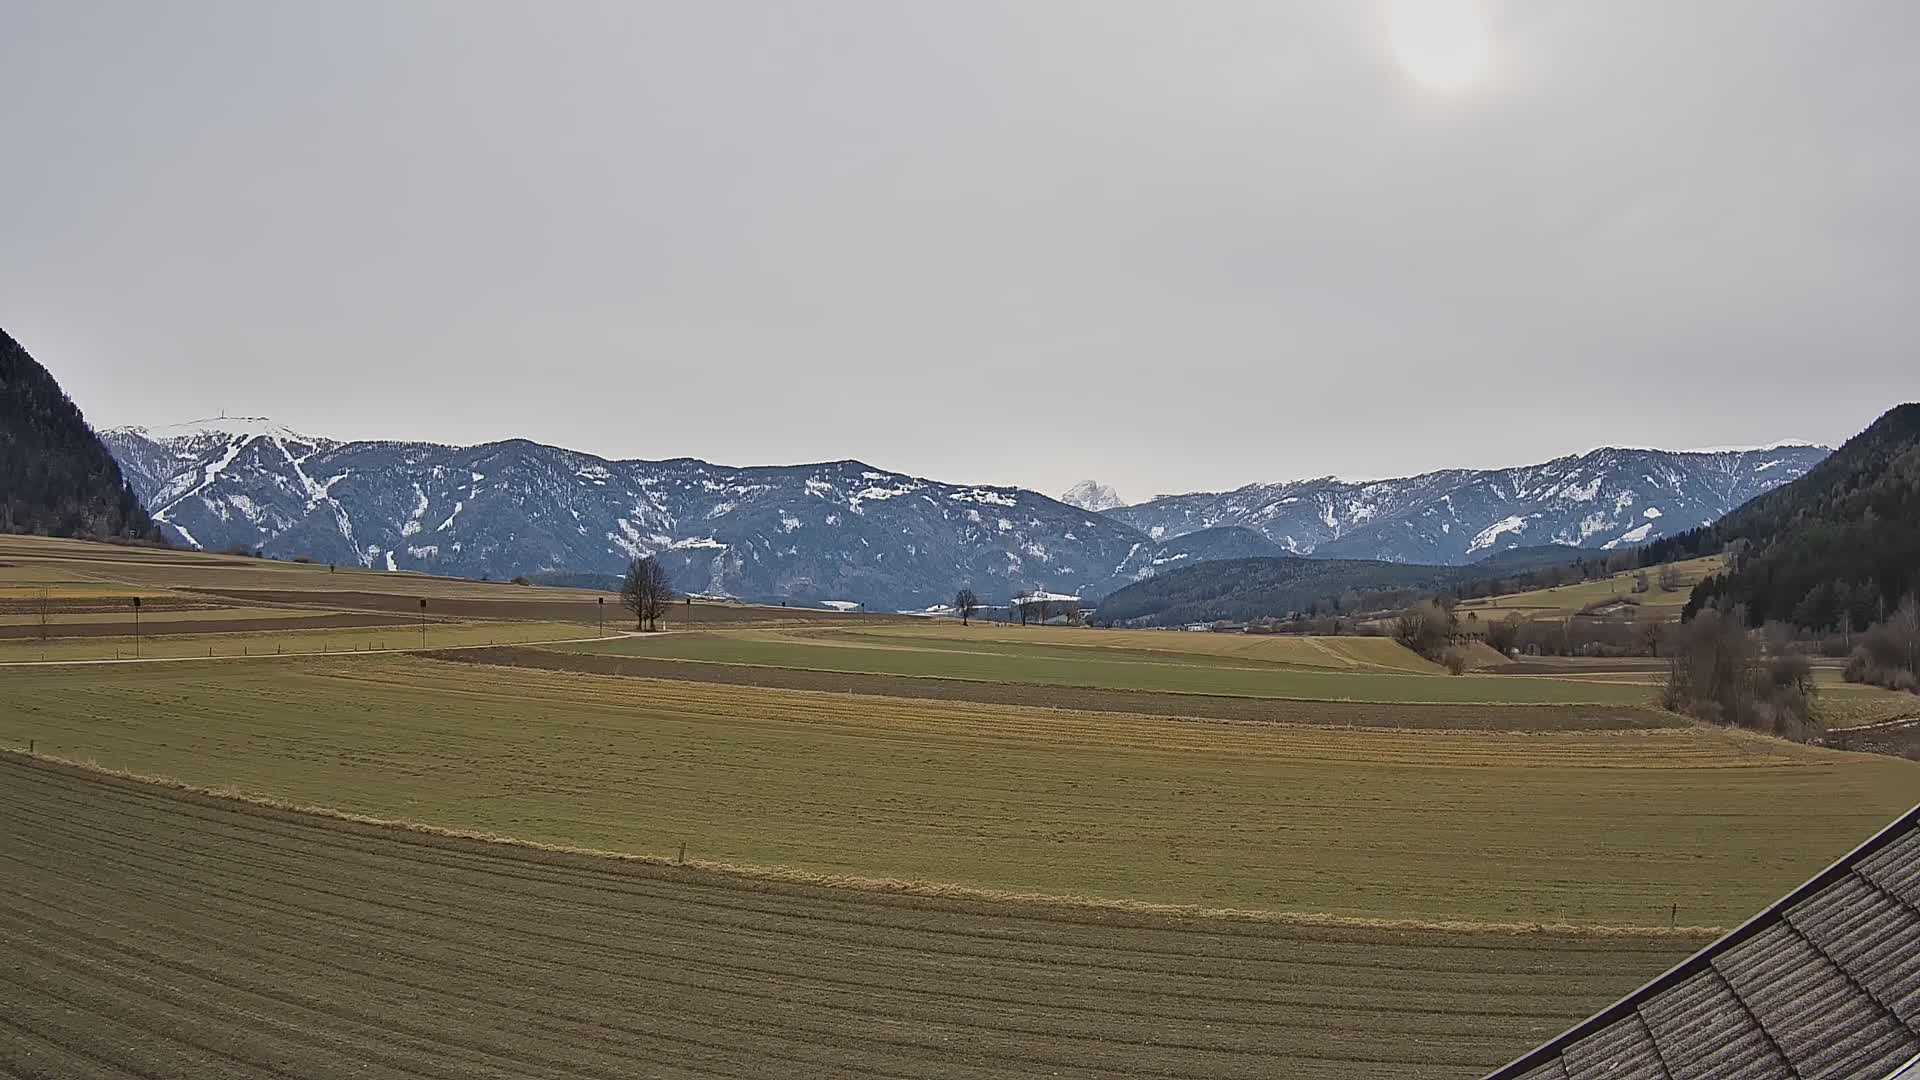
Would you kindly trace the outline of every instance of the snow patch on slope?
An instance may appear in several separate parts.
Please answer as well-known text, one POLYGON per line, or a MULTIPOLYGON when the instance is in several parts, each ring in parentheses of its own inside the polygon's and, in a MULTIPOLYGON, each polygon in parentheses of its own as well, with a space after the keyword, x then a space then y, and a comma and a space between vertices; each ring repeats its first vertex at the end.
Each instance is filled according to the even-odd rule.
POLYGON ((1469 552, 1482 550, 1492 546, 1500 536, 1509 533, 1523 532, 1527 524, 1526 519, 1517 515, 1511 515, 1496 522, 1477 533, 1468 548, 1469 552))

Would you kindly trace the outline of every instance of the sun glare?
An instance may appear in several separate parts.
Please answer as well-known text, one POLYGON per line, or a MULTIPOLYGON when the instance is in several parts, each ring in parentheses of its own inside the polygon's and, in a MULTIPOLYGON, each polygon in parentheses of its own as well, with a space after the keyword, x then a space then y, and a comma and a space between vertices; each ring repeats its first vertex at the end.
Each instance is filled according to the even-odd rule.
POLYGON ((1473 82, 1486 65, 1490 50, 1486 14, 1477 0, 1389 0, 1386 13, 1389 41, 1395 57, 1407 74, 1423 87, 1443 91, 1459 90, 1473 82))

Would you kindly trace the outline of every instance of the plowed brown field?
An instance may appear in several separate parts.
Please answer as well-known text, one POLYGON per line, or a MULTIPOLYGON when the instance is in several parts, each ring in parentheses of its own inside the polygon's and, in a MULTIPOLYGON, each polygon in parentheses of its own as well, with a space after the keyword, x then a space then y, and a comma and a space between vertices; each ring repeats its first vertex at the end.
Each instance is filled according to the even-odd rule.
POLYGON ((1668 936, 1435 931, 1152 916, 1094 908, 957 901, 763 882, 667 866, 554 853, 312 817, 125 780, 5 754, 0 772, 0 1074, 75 1077, 832 1077, 1467 1077, 1512 1056, 1666 966, 1699 942, 1668 936))

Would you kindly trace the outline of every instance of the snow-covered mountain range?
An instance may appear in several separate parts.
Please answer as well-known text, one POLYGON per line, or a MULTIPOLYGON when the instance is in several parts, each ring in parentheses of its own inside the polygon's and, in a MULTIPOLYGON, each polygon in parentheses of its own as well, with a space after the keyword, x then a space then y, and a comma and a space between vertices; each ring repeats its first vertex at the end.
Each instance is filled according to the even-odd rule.
POLYGON ((616 575, 637 554, 659 555, 681 590, 808 602, 861 601, 871 608, 921 608, 950 600, 960 584, 971 584, 989 601, 1031 588, 1101 592, 1122 584, 1164 552, 1129 526, 1017 488, 938 483, 849 461, 794 466, 733 468, 695 460, 617 461, 520 440, 465 447, 396 442, 340 442, 297 434, 266 421, 220 419, 165 429, 115 429, 101 433, 133 485, 172 537, 210 550, 257 549, 274 556, 499 579, 521 574, 588 580, 616 575))
POLYGON ((1783 442, 1768 447, 1679 452, 1643 449, 1604 448, 1535 465, 1489 470, 1444 470, 1406 478, 1358 482, 1328 478, 1248 486, 1229 492, 1162 496, 1108 513, 1159 541, 1197 530, 1236 526, 1254 529, 1289 554, 1459 565, 1507 548, 1556 544, 1609 549, 1636 544, 1710 523, 1750 498, 1799 477, 1831 452, 1825 447, 1783 442))
MULTIPOLYGON (((120 428, 101 433, 126 476, 170 537, 209 550, 258 549, 269 555, 496 579, 522 574, 583 581, 611 579, 637 554, 659 555, 682 590, 804 602, 860 601, 872 609, 922 608, 947 601, 965 583, 990 603, 1027 588, 1069 591, 1091 598, 1179 565, 1216 559, 1293 553, 1456 564, 1512 547, 1558 543, 1600 548, 1635 543, 1711 520, 1753 495, 1800 475, 1827 451, 1803 446, 1707 454, 1612 449, 1520 469, 1445 472, 1365 484, 1319 480, 1177 496, 1097 513, 1018 488, 941 483, 848 461, 792 466, 728 467, 691 459, 617 461, 521 440, 462 447, 406 442, 344 442, 298 434, 264 419, 222 419, 166 428, 120 428)), ((1074 494, 1111 495, 1089 482, 1074 494)))

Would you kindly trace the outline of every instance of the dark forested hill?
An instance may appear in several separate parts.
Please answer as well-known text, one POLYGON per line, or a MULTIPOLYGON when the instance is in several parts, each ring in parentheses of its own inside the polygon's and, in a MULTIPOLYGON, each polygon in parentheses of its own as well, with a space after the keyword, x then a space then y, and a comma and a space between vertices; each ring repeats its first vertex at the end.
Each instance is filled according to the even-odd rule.
POLYGON ((1369 607, 1396 603, 1395 594, 1404 590, 1409 596, 1449 586, 1483 571, 1479 568, 1295 557, 1255 557, 1201 563, 1132 584, 1106 597, 1095 616, 1102 623, 1138 623, 1166 625, 1223 620, 1241 621, 1280 616, 1318 606, 1332 609, 1344 594, 1366 593, 1369 607))
POLYGON ((0 531, 97 538, 118 537, 146 538, 156 535, 149 517, 123 479, 119 466, 50 373, 5 332, 0 330, 0 531))
POLYGON ((1844 619, 1857 629, 1874 620, 1920 584, 1920 402, 1896 406, 1798 480, 1750 500, 1713 525, 1650 546, 1649 561, 1719 550, 1730 542, 1736 546, 1733 570, 1698 584, 1687 606, 1688 615, 1704 606, 1745 606, 1751 623, 1780 619, 1818 630, 1838 626, 1844 619))

